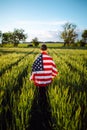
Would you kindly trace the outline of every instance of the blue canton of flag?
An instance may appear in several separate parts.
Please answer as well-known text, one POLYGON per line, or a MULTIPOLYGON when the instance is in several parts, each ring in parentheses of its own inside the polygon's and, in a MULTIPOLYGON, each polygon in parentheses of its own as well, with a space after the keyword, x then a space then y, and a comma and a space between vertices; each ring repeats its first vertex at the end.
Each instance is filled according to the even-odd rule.
POLYGON ((40 56, 35 60, 32 68, 32 72, 38 71, 42 71, 43 69, 43 65, 42 54, 40 54, 40 56))

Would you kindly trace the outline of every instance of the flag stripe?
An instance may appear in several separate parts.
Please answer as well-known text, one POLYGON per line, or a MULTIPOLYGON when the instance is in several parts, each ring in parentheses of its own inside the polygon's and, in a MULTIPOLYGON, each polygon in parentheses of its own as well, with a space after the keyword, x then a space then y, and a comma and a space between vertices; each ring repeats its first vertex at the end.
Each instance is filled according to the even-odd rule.
POLYGON ((56 73, 58 73, 55 68, 55 71, 53 68, 52 73, 58 74, 56 73))
POLYGON ((44 65, 44 68, 50 68, 51 71, 52 66, 53 65, 44 65))
POLYGON ((43 58, 43 63, 53 63, 53 64, 55 63, 51 60, 44 60, 43 58))
POLYGON ((38 81, 40 82, 52 80, 52 78, 47 78, 49 79, 38 79, 35 81, 39 82, 38 81))
POLYGON ((44 68, 45 71, 49 70, 49 71, 53 68, 44 68))
POLYGON ((52 58, 50 57, 44 57, 43 55, 43 59, 46 60, 52 60, 52 58))
POLYGON ((52 59, 49 55, 45 54, 44 53, 43 58, 46 57, 48 57, 52 59))
POLYGON ((52 70, 46 70, 42 71, 37 71, 32 73, 35 74, 39 74, 37 75, 42 74, 48 74, 46 73, 51 74, 52 74, 52 70))
POLYGON ((52 70, 56 72, 57 72, 57 69, 53 67, 52 70))
POLYGON ((50 64, 50 62, 46 62, 46 64, 44 60, 43 63, 44 68, 48 67, 49 69, 51 67, 52 69, 52 67, 56 68, 56 65, 55 64, 51 62, 50 64))
POLYGON ((35 74, 35 76, 45 76, 43 77, 48 76, 49 76, 53 73, 49 73, 43 74, 45 73, 41 74, 42 73, 38 74, 35 74))
POLYGON ((35 76, 36 79, 47 79, 48 81, 48 78, 52 78, 52 75, 48 76, 35 76))
POLYGON ((44 84, 48 85, 46 84, 51 83, 51 80, 47 81, 36 81, 36 84, 41 85, 39 84, 46 85, 44 84))

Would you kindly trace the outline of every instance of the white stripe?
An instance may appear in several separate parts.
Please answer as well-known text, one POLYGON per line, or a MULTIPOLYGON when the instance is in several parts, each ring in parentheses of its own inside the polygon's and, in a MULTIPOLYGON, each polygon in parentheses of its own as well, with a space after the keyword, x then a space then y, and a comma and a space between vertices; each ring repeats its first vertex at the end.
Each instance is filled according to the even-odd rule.
POLYGON ((53 67, 52 69, 55 71, 57 71, 57 69, 53 67))
POLYGON ((52 74, 51 76, 35 76, 36 79, 45 79, 52 78, 52 74))
POLYGON ((54 76, 58 75, 54 73, 54 72, 52 73, 54 76))
POLYGON ((55 63, 51 60, 43 60, 43 63, 53 63, 53 64, 55 63))
POLYGON ((37 84, 44 84, 51 83, 51 80, 47 81, 36 81, 37 84))
POLYGON ((52 58, 50 56, 44 54, 43 57, 45 57, 52 58))
POLYGON ((44 68, 51 68, 52 70, 52 65, 44 65, 44 68))
POLYGON ((48 70, 44 71, 36 71, 32 73, 35 74, 48 74, 53 72, 50 70, 46 71, 48 70))

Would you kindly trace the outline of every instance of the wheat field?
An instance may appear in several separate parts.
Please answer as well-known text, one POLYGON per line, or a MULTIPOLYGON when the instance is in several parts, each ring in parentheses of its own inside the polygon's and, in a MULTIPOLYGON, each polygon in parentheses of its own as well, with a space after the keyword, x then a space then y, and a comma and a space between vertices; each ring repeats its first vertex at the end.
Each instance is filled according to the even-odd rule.
MULTIPOLYGON (((87 50, 79 49, 67 49, 49 48, 48 51, 49 55, 53 57, 53 59, 55 62, 58 70, 58 74, 56 78, 53 80, 52 84, 47 87, 47 91, 46 96, 48 101, 47 108, 48 109, 42 108, 46 111, 50 113, 51 114, 47 114, 46 118, 47 118, 47 122, 46 121, 42 120, 43 129, 46 130, 52 129, 53 130, 87 130, 87 50), (46 123, 48 124, 49 121, 49 126, 45 124, 46 123)), ((34 60, 36 56, 40 53, 39 48, 8 48, 2 47, 4 48, 0 48, 0 130, 34 130, 31 126, 35 125, 33 121, 31 121, 37 118, 38 125, 40 125, 40 119, 35 116, 38 115, 38 117, 40 113, 44 113, 40 109, 39 105, 37 101, 38 100, 36 88, 33 83, 29 80, 31 73, 31 68, 34 60), (36 107, 38 107, 38 111, 37 109, 36 107)))

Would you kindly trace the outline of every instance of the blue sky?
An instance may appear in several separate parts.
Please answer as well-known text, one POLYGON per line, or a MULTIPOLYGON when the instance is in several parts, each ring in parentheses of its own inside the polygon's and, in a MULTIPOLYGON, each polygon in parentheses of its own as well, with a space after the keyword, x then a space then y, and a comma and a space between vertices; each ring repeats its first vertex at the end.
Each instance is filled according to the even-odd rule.
POLYGON ((25 30, 25 34, 26 32, 28 34, 28 38, 27 41, 31 41, 32 39, 32 38, 36 37, 39 39, 37 40, 48 41, 56 41, 60 40, 59 36, 57 35, 61 32, 62 28, 62 24, 63 26, 66 22, 70 22, 73 23, 77 25, 77 31, 80 32, 85 29, 87 29, 87 0, 1 0, 0 3, 0 30, 3 32, 14 31, 14 28, 20 29, 21 28, 25 30))

